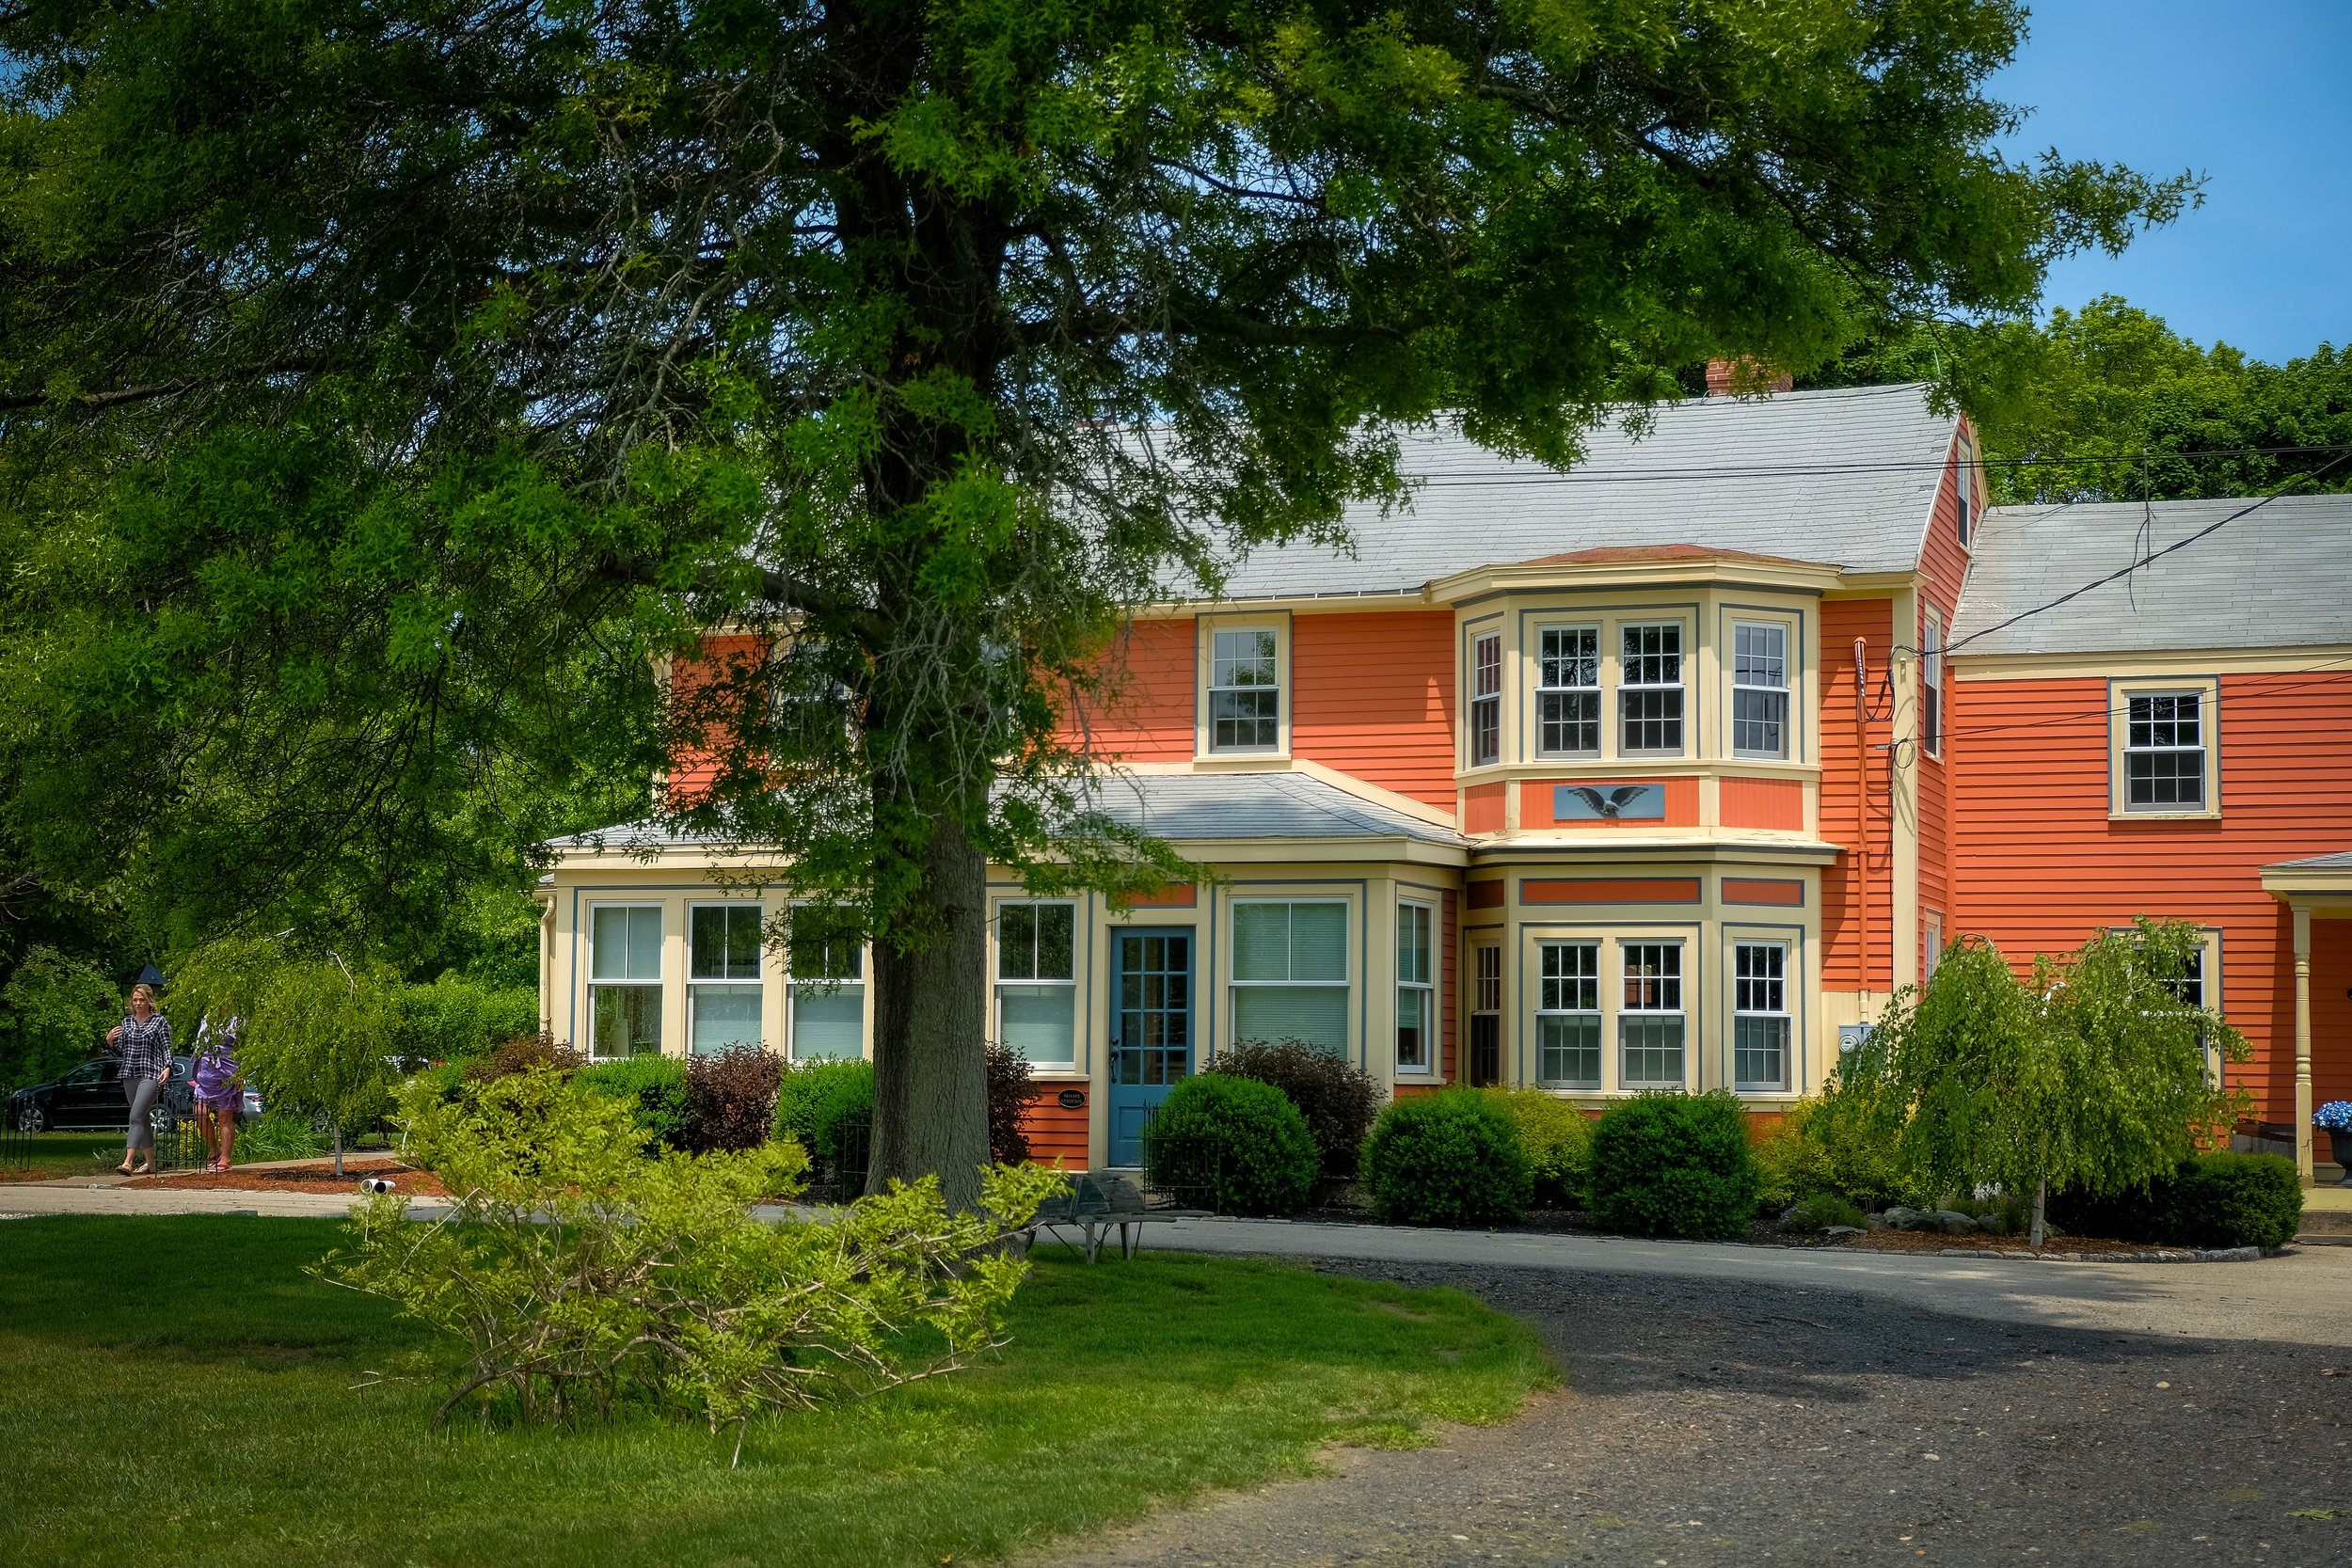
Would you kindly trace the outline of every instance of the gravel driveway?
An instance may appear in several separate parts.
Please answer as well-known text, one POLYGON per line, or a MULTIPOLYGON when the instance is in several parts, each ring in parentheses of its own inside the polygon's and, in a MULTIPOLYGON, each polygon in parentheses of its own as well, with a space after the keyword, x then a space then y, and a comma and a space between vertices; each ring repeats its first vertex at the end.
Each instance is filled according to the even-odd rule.
POLYGON ((1506 1428, 1448 1430, 1442 1448, 1402 1453, 1342 1450, 1327 1456, 1335 1474, 1172 1513, 1048 1559, 1056 1563, 1118 1565, 1568 1562, 1662 1565, 1847 1561, 2300 1565, 2343 1568, 2352 1554, 2352 1350, 2047 1326, 1947 1315, 1894 1300, 1745 1281, 1350 1259, 1318 1267, 1415 1286, 1454 1285, 1537 1325, 1563 1361, 1569 1386, 1506 1428))

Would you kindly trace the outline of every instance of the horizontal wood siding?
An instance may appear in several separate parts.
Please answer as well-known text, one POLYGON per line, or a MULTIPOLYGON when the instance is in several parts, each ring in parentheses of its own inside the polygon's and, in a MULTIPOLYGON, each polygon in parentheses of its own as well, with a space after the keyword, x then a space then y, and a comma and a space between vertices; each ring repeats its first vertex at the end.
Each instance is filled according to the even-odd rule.
POLYGON ((675 660, 671 667, 670 687, 673 766, 666 779, 666 791, 672 804, 690 804, 709 789, 717 775, 717 752, 689 732, 699 719, 719 720, 719 714, 691 715, 687 712, 698 692, 715 679, 740 679, 746 662, 755 667, 766 663, 769 644, 765 638, 746 634, 706 636, 700 641, 696 656, 675 660))
POLYGON ((1299 614, 1292 620, 1292 753, 1449 812, 1454 808, 1454 615, 1449 611, 1299 614))
POLYGON ((1057 1103, 1061 1085, 1048 1084, 1030 1104, 1022 1119, 1022 1132, 1029 1143, 1032 1162, 1051 1166, 1058 1159, 1067 1169, 1079 1170, 1089 1168, 1089 1110, 1083 1105, 1070 1109, 1057 1103))
POLYGON ((1462 791, 1463 800, 1464 831, 1470 833, 1501 832, 1505 826, 1506 784, 1501 782, 1470 786, 1462 791))
POLYGON ((1605 831, 1632 831, 1660 827, 1694 827, 1700 825, 1699 781, 1693 777, 1655 780, 1565 780, 1526 781, 1521 784, 1520 818, 1521 827, 1551 827, 1605 831), (1585 785, 1605 791, 1627 783, 1656 783, 1662 785, 1662 817, 1634 818, 1565 818, 1556 816, 1556 789, 1563 784, 1585 785))
POLYGON ((1189 760, 1195 753, 1195 623, 1190 617, 1136 622, 1113 645, 1104 662, 1108 689, 1101 701, 1072 714, 1068 728, 1073 738, 1082 738, 1098 752, 1134 761, 1189 760))
POLYGON ((1827 601, 1822 607, 1821 764, 1820 838, 1848 849, 1821 872, 1824 990, 1853 990, 1865 985, 1881 991, 1890 988, 1891 868, 1883 752, 1858 751, 1854 721, 1853 639, 1867 637, 1872 698, 1865 748, 1887 741, 1890 731, 1883 686, 1893 632, 1892 600, 1827 601), (1869 768, 1866 802, 1868 851, 1867 969, 1863 968, 1860 942, 1864 913, 1855 866, 1856 793, 1865 787, 1864 767, 1869 768))
MULTIPOLYGON (((1952 927, 1953 902, 1950 782, 1961 761, 1952 726, 1952 673, 1947 660, 1944 675, 1946 720, 1941 757, 1928 757, 1923 747, 1911 771, 1917 800, 1919 932, 1922 947, 1917 974, 1925 974, 1926 912, 1941 913, 1947 936, 1952 927)), ((1909 641, 1924 649, 1927 612, 1931 605, 1940 612, 1945 641, 1948 643, 1959 593, 1967 572, 1968 553, 1958 541, 1957 484, 1957 442, 1940 488, 1921 558, 1923 580, 1918 625, 1909 641)), ((1980 470, 1973 483, 1980 513, 1983 477, 1980 470)))
MULTIPOLYGON (((2125 924, 2136 914, 2185 919, 2222 931, 2222 1007, 2253 1044, 2255 1058, 2231 1074, 2262 1095, 2265 1119, 2288 1119, 2294 1104, 2292 916, 2260 887, 2261 865, 2343 850, 2352 839, 2352 673, 2223 675, 2216 731, 2222 812, 2217 820, 2119 821, 2108 817, 2108 685, 2098 678, 1955 682, 1954 726, 1966 749, 1967 766, 1953 772, 1956 911, 1947 933, 1974 932, 1991 939, 2022 969, 2036 952, 2067 952, 2098 928, 2125 924)), ((2352 1099, 2352 1021, 2344 991, 2352 984, 2352 922, 2313 921, 2314 1095, 2352 1099)))
POLYGON ((1719 814, 1724 827, 1777 831, 1801 832, 1804 829, 1804 784, 1791 780, 1756 779, 1725 776, 1719 783, 1719 814))

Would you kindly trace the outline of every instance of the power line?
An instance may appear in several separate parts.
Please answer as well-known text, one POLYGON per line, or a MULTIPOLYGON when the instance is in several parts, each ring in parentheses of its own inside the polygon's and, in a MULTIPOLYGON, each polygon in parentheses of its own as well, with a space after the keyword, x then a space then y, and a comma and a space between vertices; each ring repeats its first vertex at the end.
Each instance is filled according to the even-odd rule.
MULTIPOLYGON (((2283 488, 2267 495, 2167 546, 2138 557, 2122 568, 2044 603, 1946 645, 1940 652, 1947 655, 1968 643, 2060 606, 2133 573, 2138 569, 2202 539, 2280 498, 2284 492, 2283 488)), ((2352 449, 2307 474, 2294 476, 2288 483, 2312 479, 2344 463, 2352 453, 2352 449)))
MULTIPOLYGON (((2106 705, 2100 708, 2010 723, 1947 730, 1946 736, 1950 739, 2075 723, 2104 718, 2111 720, 2119 713, 2128 714, 2128 697, 2124 706, 2106 705)), ((2346 656, 2292 671, 2243 673, 2241 678, 2252 680, 2269 676, 2289 677, 2333 670, 2337 675, 2351 673, 2337 667, 2352 662, 2352 656, 2346 656)), ((2333 684, 2328 678, 2287 686, 2266 687, 2249 695, 2265 696, 2333 684)), ((1955 694, 1961 683, 1955 682, 1952 689, 1955 694)), ((2021 679, 2038 678, 2021 675, 2021 679)))

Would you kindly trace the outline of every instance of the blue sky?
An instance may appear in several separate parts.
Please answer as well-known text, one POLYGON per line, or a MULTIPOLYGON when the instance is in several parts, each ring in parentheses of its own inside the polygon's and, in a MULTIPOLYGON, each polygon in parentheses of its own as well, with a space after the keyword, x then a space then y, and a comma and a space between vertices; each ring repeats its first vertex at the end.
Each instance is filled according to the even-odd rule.
POLYGON ((2054 145, 2069 157, 2123 163, 2154 174, 2195 168, 2208 175, 2204 207, 2139 240, 2118 260, 2095 253, 2063 261, 2051 270, 2043 303, 2074 307, 2103 293, 2117 293, 2201 344, 2222 340, 2275 363, 2305 355, 2322 341, 2352 345, 2352 0, 2042 0, 2015 64, 1992 80, 1992 97, 2036 109, 2008 151, 2031 153, 2054 145))

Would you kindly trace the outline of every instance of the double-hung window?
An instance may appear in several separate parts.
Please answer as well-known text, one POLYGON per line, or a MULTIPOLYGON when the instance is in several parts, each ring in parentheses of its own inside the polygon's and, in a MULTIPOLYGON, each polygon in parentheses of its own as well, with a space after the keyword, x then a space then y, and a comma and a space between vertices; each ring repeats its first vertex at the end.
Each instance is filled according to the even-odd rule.
POLYGON ((1939 613, 1931 609, 1926 616, 1923 636, 1921 738, 1923 751, 1930 756, 1940 756, 1944 733, 1944 704, 1943 631, 1939 613))
POLYGON ((1597 756, 1600 751, 1601 700, 1599 686, 1599 629, 1592 626, 1543 627, 1540 636, 1539 684, 1537 696, 1540 751, 1546 756, 1597 756))
POLYGON ((1348 969, 1346 959, 1348 909, 1344 902, 1242 900, 1232 904, 1232 1038, 1237 1042, 1277 1042, 1290 1038, 1341 1056, 1347 1053, 1348 969))
POLYGON ((1472 990, 1468 1076, 1471 1086, 1491 1086, 1499 1082, 1502 988, 1502 949, 1499 943, 1484 942, 1472 947, 1472 990))
POLYGON ((1788 626, 1774 623, 1735 623, 1732 705, 1733 754, 1740 757, 1785 760, 1789 754, 1789 689, 1788 664, 1788 626))
POLYGON ((1536 1022, 1539 1080, 1549 1085, 1577 1088, 1599 1088, 1601 1080, 1601 1017, 1599 1007, 1598 943, 1564 942, 1539 943, 1539 989, 1536 1022))
POLYGON ((1684 1052, 1686 1022, 1682 1002, 1681 942, 1628 942, 1621 944, 1624 990, 1619 1014, 1620 1084, 1627 1088, 1678 1086, 1685 1083, 1684 1052))
POLYGON ((1069 1069, 1075 1061, 1075 906, 1068 902, 1007 902, 998 904, 997 982, 997 1039, 1036 1066, 1069 1069))
POLYGON ((822 905, 800 905, 791 910, 787 958, 791 978, 791 1051, 795 1060, 856 1059, 865 1054, 865 988, 863 982, 864 945, 834 908, 822 905))
POLYGON ((1422 1073, 1434 1069, 1437 1000, 1433 964, 1434 912, 1430 905, 1405 901, 1398 906, 1397 954, 1397 1067, 1400 1071, 1422 1073))
POLYGON ((1791 1024, 1787 1006, 1786 979, 1787 944, 1779 942, 1740 942, 1734 944, 1732 1044, 1734 1089, 1744 1092, 1785 1091, 1788 1085, 1791 1024))
POLYGON ((657 1053, 660 1051, 662 911, 660 906, 593 906, 591 910, 591 1050, 596 1057, 620 1057, 657 1053))
POLYGON ((1684 689, 1682 682, 1681 626, 1677 623, 1629 625, 1623 627, 1619 683, 1621 732, 1620 754, 1680 755, 1684 747, 1684 689))
POLYGON ((689 910, 689 1048, 696 1054, 716 1053, 736 1046, 762 1044, 762 906, 751 903, 696 904, 689 910))
POLYGON ((2123 757, 2126 810, 2196 812, 2204 808, 2205 749, 2203 745, 2200 692, 2131 694, 2127 699, 2127 733, 2123 757))
POLYGON ((1470 705, 1470 767, 1491 766, 1500 760, 1500 726, 1502 697, 1502 640, 1499 632, 1477 636, 1472 642, 1472 695, 1470 705))
POLYGON ((1956 515, 1958 542, 1964 547, 1970 546, 1974 515, 1974 455, 1972 443, 1964 436, 1958 441, 1956 449, 1955 482, 1956 515))
POLYGON ((1280 693, 1278 670, 1278 635, 1271 627, 1213 631, 1210 702, 1211 749, 1216 752, 1273 752, 1279 750, 1280 693))

